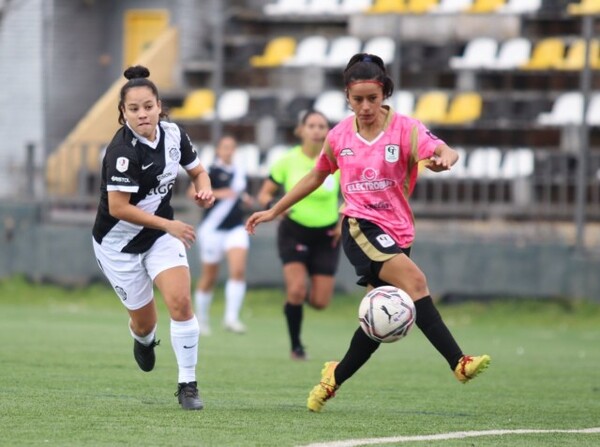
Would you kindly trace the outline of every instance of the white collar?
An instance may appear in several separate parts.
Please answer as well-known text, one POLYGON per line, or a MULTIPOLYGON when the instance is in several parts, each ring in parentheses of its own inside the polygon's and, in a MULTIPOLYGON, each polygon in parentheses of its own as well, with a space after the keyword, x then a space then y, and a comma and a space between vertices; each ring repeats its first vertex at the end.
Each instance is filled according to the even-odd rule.
POLYGON ((156 137, 154 141, 151 141, 135 132, 129 124, 130 123, 126 122, 127 127, 128 127, 137 139, 142 143, 152 148, 152 149, 156 149, 160 140, 160 133, 159 126, 157 123, 156 130, 156 137))

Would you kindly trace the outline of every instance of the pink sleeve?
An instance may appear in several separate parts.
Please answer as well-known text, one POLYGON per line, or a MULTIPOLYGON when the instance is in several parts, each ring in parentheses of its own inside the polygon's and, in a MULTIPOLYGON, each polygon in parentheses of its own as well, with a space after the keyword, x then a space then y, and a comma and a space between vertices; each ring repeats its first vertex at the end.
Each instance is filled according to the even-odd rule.
POLYGON ((433 134, 430 130, 426 128, 424 124, 419 122, 418 127, 418 159, 421 160, 429 158, 434 155, 435 148, 441 145, 445 145, 446 143, 433 134))
POLYGON ((326 171, 330 173, 334 173, 338 168, 335 158, 333 154, 333 150, 327 139, 319 156, 316 161, 315 168, 320 171, 326 171))

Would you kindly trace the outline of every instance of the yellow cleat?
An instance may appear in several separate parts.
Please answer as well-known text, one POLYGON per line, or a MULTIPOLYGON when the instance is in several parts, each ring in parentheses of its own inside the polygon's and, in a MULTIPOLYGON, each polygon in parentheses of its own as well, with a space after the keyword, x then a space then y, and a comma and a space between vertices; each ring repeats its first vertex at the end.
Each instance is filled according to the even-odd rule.
POLYGON ((321 373, 321 382, 313 388, 309 394, 307 402, 307 407, 310 411, 317 412, 321 411, 326 401, 335 396, 335 392, 338 388, 335 382, 334 372, 339 362, 331 361, 325 363, 321 373))
POLYGON ((457 379, 462 383, 466 383, 481 373, 489 366, 491 359, 489 355, 475 356, 470 356, 464 355, 460 360, 454 370, 454 373, 457 379))

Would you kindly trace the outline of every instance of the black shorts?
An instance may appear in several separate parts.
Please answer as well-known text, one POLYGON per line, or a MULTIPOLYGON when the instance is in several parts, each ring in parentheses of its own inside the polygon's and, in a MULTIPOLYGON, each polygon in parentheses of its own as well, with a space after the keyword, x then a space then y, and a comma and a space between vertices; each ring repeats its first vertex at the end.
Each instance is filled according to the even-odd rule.
POLYGON ((334 248, 332 245, 333 238, 329 233, 334 229, 337 223, 326 227, 310 228, 299 224, 286 217, 281 222, 278 228, 278 237, 277 239, 279 256, 283 264, 294 262, 299 262, 305 265, 310 275, 319 274, 333 276, 337 270, 339 262, 340 244, 338 243, 334 248))
POLYGON ((367 220, 358 218, 345 217, 342 226, 342 242, 345 254, 352 265, 354 266, 356 273, 359 277, 357 284, 363 286, 371 285, 374 287, 384 286, 389 284, 379 279, 379 273, 384 262, 392 258, 401 252, 410 256, 410 247, 404 248, 400 247, 387 233, 375 224, 367 220))

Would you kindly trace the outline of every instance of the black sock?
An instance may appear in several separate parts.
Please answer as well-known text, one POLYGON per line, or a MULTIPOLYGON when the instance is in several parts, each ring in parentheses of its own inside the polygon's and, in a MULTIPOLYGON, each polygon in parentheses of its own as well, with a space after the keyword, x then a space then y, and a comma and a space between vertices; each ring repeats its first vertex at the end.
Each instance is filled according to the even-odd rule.
POLYGON ((303 305, 294 305, 286 301, 284 308, 284 315, 285 313, 291 344, 292 350, 301 346, 300 337, 300 333, 303 316, 303 305))
POLYGON ((453 371, 463 354, 451 333, 443 321, 430 296, 427 296, 415 302, 416 312, 416 323, 419 328, 425 335, 433 346, 443 355, 453 371))
POLYGON ((334 373, 336 384, 339 386, 350 377, 367 362, 371 355, 376 351, 380 344, 380 343, 373 340, 366 335, 360 326, 355 332, 353 336, 348 350, 344 357, 337 366, 334 373))

